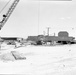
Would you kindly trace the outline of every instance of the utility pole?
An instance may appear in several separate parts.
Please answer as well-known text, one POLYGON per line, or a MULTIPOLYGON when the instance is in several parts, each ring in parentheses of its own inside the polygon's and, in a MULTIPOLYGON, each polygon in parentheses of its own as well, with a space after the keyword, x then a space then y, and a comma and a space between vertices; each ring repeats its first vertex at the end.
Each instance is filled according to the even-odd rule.
POLYGON ((39 0, 38 9, 38 36, 39 34, 39 30, 40 18, 40 0, 39 0))
POLYGON ((47 34, 49 37, 49 33, 50 27, 47 27, 47 34))

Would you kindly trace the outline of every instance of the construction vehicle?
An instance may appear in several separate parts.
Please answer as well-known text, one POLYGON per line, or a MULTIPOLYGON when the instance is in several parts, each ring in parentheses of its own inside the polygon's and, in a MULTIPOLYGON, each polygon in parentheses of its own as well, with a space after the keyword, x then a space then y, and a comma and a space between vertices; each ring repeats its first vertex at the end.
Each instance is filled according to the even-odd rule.
POLYGON ((8 10, 6 14, 3 15, 3 18, 1 22, 0 23, 0 31, 5 24, 11 15, 17 5, 20 0, 14 0, 14 1, 8 10))
MULTIPOLYGON (((18 3, 20 0, 14 0, 14 1, 6 13, 6 14, 3 15, 3 18, 1 22, 0 20, 0 31, 2 29, 5 24, 8 20, 12 13, 16 7, 18 3)), ((7 39, 8 39, 8 43, 12 42, 11 41, 12 39, 13 42, 15 46, 15 41, 13 41, 14 38, 8 38, 2 39, 4 38, 0 37, 0 48, 1 50, 1 46, 2 42, 3 42, 7 39), (10 39, 11 39, 11 40, 10 40, 10 39)), ((11 0, 7 3, 8 4, 11 0)))

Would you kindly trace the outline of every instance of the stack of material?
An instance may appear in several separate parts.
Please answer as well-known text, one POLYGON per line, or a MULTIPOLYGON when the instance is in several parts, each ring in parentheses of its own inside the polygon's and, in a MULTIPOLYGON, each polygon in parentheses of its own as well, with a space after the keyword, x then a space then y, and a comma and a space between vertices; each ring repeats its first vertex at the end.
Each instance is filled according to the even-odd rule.
POLYGON ((5 61, 10 61, 21 60, 25 60, 26 58, 24 55, 16 51, 10 51, 12 52, 0 54, 0 60, 5 61))
POLYGON ((22 60, 27 58, 22 54, 20 54, 20 53, 15 51, 11 51, 12 55, 15 59, 16 60, 22 60))

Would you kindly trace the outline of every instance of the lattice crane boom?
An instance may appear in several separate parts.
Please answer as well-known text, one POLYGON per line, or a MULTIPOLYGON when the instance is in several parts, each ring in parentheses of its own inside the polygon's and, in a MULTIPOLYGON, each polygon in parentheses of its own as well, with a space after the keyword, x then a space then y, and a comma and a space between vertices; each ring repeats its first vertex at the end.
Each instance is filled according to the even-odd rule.
POLYGON ((20 0, 14 0, 14 1, 5 15, 3 15, 3 18, 1 22, 0 23, 0 31, 2 28, 5 24, 11 15, 17 5, 20 0))

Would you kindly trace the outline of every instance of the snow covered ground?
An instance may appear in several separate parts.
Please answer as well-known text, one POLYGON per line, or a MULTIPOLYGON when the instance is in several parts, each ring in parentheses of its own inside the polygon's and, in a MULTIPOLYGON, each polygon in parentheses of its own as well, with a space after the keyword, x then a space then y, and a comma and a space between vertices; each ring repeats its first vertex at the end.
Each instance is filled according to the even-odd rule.
POLYGON ((0 59, 1 57, 0 64, 0 74, 18 74, 33 75, 76 75, 76 45, 63 45, 59 46, 27 46, 13 49, 13 48, 8 49, 4 50, 1 50, 0 53, 0 59), (6 61, 8 60, 2 60, 2 55, 6 55, 7 53, 7 57, 13 59, 10 55, 11 51, 15 51, 21 53, 19 54, 23 54, 26 58, 25 60, 16 60, 10 61, 12 60, 6 61))

